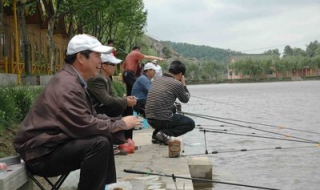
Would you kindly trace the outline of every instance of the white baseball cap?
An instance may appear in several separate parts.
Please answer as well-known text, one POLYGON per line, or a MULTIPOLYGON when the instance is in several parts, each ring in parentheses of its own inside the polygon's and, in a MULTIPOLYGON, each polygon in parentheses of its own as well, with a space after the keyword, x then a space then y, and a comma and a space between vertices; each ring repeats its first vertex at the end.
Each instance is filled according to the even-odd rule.
POLYGON ((144 66, 144 70, 148 70, 151 69, 156 71, 157 69, 155 65, 153 63, 149 62, 144 66))
POLYGON ((103 53, 110 53, 113 51, 113 47, 107 46, 102 45, 98 40, 96 37, 86 34, 80 34, 76 35, 69 41, 67 49, 67 55, 71 55, 85 50, 90 50, 94 52, 103 53))
POLYGON ((108 62, 106 63, 118 64, 123 61, 121 59, 117 59, 113 54, 101 54, 101 58, 103 63, 108 62))

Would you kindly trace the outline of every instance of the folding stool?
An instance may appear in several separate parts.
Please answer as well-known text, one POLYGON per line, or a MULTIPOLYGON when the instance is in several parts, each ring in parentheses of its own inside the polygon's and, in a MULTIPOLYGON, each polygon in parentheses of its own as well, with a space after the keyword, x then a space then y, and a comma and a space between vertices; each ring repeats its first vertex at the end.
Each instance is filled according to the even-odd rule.
MULTIPOLYGON (((70 173, 66 173, 66 174, 61 175, 55 183, 54 183, 51 181, 50 181, 49 177, 47 177, 39 176, 46 180, 47 183, 51 186, 51 190, 59 190, 60 187, 63 183, 69 174, 70 173)), ((35 175, 34 175, 27 170, 27 173, 28 175, 35 183, 41 190, 46 190, 41 184, 35 177, 35 175)))

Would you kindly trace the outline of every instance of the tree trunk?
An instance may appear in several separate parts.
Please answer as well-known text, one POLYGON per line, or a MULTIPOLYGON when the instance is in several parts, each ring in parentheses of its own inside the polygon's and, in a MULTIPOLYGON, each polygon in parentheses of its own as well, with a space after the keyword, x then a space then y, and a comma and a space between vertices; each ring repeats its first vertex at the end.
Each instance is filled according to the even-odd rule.
POLYGON ((18 6, 18 16, 20 25, 20 29, 22 40, 24 56, 25 71, 25 75, 30 75, 31 71, 30 62, 30 42, 28 36, 26 23, 25 18, 25 14, 24 12, 25 8, 25 4, 23 3, 19 3, 18 6))
POLYGON ((49 19, 48 26, 48 37, 50 53, 50 71, 52 72, 48 74, 54 74, 56 71, 56 66, 55 49, 55 43, 53 37, 54 27, 55 21, 54 17, 52 17, 49 19))

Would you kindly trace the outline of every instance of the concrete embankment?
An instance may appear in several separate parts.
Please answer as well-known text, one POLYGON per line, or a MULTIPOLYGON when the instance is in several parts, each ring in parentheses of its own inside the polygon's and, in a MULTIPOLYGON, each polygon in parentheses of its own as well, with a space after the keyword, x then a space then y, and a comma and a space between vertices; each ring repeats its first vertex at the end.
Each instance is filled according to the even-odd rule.
MULTIPOLYGON (((199 160, 182 156, 174 158, 169 158, 169 151, 168 146, 156 144, 152 144, 151 139, 153 129, 147 128, 148 129, 136 130, 135 129, 133 138, 135 143, 139 148, 135 153, 126 155, 115 155, 117 174, 117 179, 118 183, 113 185, 112 188, 117 186, 135 190, 164 190, 162 189, 171 190, 194 190, 192 180, 182 179, 183 178, 191 178, 190 165, 196 173, 198 163, 205 163, 202 158, 199 160), (149 172, 153 174, 164 174, 162 175, 152 175, 128 173, 123 170, 133 170, 145 172, 149 172), (173 174, 182 178, 175 178, 176 184, 173 179, 174 178, 168 176, 173 174)), ((79 174, 79 170, 71 174, 63 185, 63 189, 72 189, 76 187, 79 174)), ((209 166, 205 166, 208 172, 212 174, 212 166, 210 163, 209 166)), ((177 139, 183 141, 182 137, 177 139)), ((200 173, 205 170, 200 169, 200 173)), ((192 177, 195 177, 194 173, 192 177)), ((198 177, 202 176, 195 176, 198 177)))

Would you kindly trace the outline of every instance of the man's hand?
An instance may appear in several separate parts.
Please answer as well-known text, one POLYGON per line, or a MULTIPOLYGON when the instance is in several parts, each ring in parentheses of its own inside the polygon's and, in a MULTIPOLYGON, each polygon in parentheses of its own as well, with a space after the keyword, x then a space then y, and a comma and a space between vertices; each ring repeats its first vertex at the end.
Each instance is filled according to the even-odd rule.
POLYGON ((124 129, 127 130, 133 128, 133 127, 141 125, 142 121, 142 119, 135 116, 124 116, 126 117, 122 117, 122 120, 126 123, 127 127, 124 129))
POLYGON ((186 86, 185 78, 182 74, 182 76, 180 80, 183 86, 186 86))
POLYGON ((127 102, 127 106, 130 107, 134 106, 135 104, 136 106, 137 101, 136 97, 132 96, 127 96, 129 97, 126 97, 127 102))

